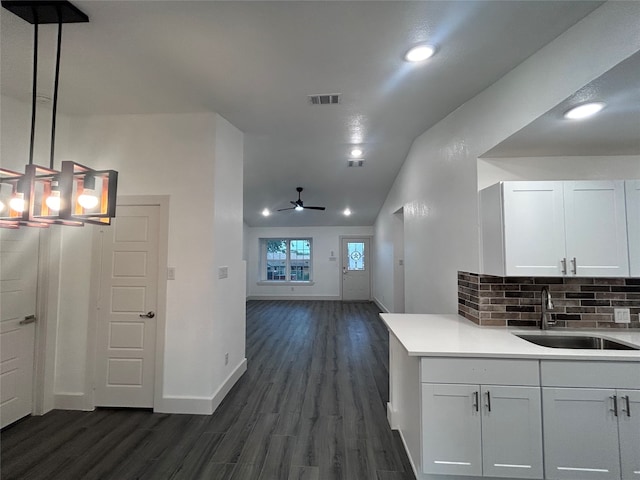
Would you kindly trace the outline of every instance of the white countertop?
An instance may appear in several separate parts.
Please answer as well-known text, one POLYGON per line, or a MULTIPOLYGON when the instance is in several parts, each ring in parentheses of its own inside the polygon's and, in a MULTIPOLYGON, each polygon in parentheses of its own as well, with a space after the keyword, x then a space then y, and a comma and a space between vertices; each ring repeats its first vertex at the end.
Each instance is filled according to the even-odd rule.
POLYGON ((459 315, 429 314, 379 314, 389 331, 397 338, 407 351, 409 356, 474 357, 560 359, 640 361, 640 350, 585 350, 542 347, 517 337, 513 333, 555 335, 593 335, 640 346, 640 330, 587 330, 551 329, 544 332, 538 329, 481 327, 459 315))

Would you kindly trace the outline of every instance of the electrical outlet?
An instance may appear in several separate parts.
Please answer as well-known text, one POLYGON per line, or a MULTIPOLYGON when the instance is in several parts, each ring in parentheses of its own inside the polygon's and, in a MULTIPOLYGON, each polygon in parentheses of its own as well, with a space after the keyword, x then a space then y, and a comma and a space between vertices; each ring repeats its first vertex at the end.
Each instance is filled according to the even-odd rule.
POLYGON ((225 353, 225 365, 228 365, 229 358, 229 354, 227 353, 225 353))
POLYGON ((614 319, 615 323, 630 323, 630 309, 628 308, 615 308, 614 311, 614 319))

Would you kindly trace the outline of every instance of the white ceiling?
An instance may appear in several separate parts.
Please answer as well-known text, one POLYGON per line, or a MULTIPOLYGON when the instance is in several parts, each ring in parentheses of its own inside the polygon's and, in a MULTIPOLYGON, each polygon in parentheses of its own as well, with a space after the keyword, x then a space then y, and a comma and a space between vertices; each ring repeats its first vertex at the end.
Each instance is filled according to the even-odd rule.
MULTIPOLYGON (((73 3, 90 16, 90 23, 69 25, 64 28, 60 100, 60 110, 69 114, 169 113, 215 111, 245 132, 244 218, 251 226, 371 225, 415 137, 492 83, 601 4, 594 1, 535 1, 285 1, 281 2, 259 1, 79 1, 73 3), (302 198, 309 205, 326 205, 327 211, 281 212, 264 219, 260 213, 265 206, 273 210, 289 206, 297 186, 305 187, 302 198), (408 46, 424 41, 438 45, 438 53, 423 65, 409 65, 401 59, 408 46), (309 106, 306 96, 319 93, 342 93, 342 103, 334 106, 309 106), (348 152, 353 144, 363 145, 365 167, 346 168, 348 152), (348 206, 354 214, 347 218, 339 213, 348 206)), ((6 95, 28 100, 30 93, 32 27, 2 8, 1 21, 1 92, 6 95)), ((41 64, 43 71, 52 72, 55 26, 41 27, 41 64)))
POLYGON ((518 157, 640 155, 640 51, 619 64, 597 79, 590 83, 537 119, 486 153, 482 157, 518 157), (570 121, 564 118, 564 113, 576 105, 594 101, 605 102, 607 106, 596 116, 577 121, 570 121))

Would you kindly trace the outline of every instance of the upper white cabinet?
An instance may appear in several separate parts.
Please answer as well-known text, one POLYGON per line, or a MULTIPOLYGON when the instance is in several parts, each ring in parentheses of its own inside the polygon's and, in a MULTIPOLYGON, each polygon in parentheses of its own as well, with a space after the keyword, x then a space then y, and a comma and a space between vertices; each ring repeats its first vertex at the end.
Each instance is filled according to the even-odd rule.
POLYGON ((630 276, 640 276, 640 180, 629 180, 625 182, 628 229, 628 237, 630 265, 630 276))
POLYGON ((624 181, 527 181, 521 182, 502 182, 480 191, 483 259, 483 270, 485 274, 516 276, 603 276, 617 277, 629 275, 629 263, 624 181))

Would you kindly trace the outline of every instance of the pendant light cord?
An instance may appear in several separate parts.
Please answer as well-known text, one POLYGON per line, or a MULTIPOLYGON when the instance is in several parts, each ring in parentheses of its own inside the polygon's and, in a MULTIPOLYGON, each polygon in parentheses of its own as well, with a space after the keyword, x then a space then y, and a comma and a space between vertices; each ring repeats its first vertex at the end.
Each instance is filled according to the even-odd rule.
POLYGON ((62 16, 59 7, 57 7, 58 19, 58 26, 57 47, 56 60, 53 101, 52 112, 51 148, 50 149, 50 169, 53 170, 54 162, 55 140, 57 108, 59 76, 60 66, 61 46, 62 28, 62 16))
POLYGON ((34 143, 35 135, 36 111, 36 100, 37 78, 38 50, 38 17, 37 10, 33 7, 33 13, 35 21, 34 26, 34 48, 33 71, 32 101, 31 133, 30 140, 29 165, 33 164, 34 143))

